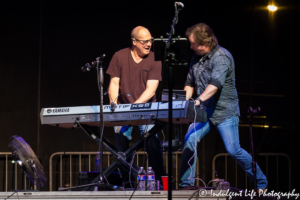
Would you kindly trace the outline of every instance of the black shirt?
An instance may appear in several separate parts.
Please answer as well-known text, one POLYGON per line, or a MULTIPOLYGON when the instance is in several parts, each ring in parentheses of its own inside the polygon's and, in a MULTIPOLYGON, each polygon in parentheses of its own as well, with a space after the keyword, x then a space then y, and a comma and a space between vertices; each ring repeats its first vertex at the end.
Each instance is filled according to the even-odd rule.
POLYGON ((196 87, 197 95, 200 96, 210 83, 218 88, 218 90, 212 97, 204 102, 203 103, 204 108, 208 115, 209 120, 215 125, 219 124, 224 121, 235 115, 240 116, 239 104, 237 92, 235 85, 235 67, 233 58, 229 51, 223 48, 217 45, 205 56, 201 57, 196 54, 193 57, 190 64, 189 70, 185 84, 192 87, 196 87))

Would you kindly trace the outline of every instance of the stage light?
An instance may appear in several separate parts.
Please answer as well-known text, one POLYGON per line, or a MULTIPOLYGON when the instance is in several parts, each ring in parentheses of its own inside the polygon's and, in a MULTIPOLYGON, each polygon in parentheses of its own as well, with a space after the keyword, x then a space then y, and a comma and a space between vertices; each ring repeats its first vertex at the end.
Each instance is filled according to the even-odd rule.
POLYGON ((273 5, 268 5, 269 12, 270 11, 272 11, 273 12, 277 10, 277 7, 273 5))
POLYGON ((17 160, 17 162, 21 167, 23 164, 21 160, 17 160))

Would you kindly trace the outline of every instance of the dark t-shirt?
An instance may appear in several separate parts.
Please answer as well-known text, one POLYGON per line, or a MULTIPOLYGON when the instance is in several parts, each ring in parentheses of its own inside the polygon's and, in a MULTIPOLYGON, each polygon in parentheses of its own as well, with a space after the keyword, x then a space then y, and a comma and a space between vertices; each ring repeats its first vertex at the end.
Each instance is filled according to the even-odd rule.
MULTIPOLYGON (((112 77, 120 77, 119 90, 119 94, 122 94, 118 98, 118 102, 122 104, 123 103, 133 103, 139 98, 146 88, 147 80, 157 80, 161 81, 161 71, 162 65, 160 61, 155 61, 154 57, 154 53, 150 51, 149 55, 142 60, 141 62, 137 63, 134 61, 129 48, 125 48, 115 53, 112 59, 106 72, 108 74, 112 77), (123 94, 124 93, 130 93, 130 96, 123 94)), ((156 102, 156 95, 147 101, 150 102, 156 102)))

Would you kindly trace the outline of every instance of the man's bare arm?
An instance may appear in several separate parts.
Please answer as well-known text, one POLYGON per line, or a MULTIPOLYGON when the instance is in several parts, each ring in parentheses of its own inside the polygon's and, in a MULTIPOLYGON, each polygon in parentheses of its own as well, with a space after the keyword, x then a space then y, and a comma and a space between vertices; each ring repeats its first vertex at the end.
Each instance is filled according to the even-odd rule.
MULTIPOLYGON (((218 89, 217 87, 211 84, 209 84, 207 88, 205 90, 199 97, 202 101, 205 101, 212 97, 217 91, 218 89)), ((196 101, 196 105, 200 105, 200 103, 197 99, 196 101)))
POLYGON ((117 104, 117 98, 119 94, 119 86, 120 78, 118 77, 115 77, 111 78, 108 92, 109 94, 110 99, 110 103, 113 102, 116 104, 117 104))
POLYGON ((148 80, 147 82, 146 89, 142 94, 134 103, 145 103, 151 98, 154 96, 159 83, 159 81, 157 80, 148 80))
POLYGON ((194 88, 190 86, 185 86, 184 89, 186 92, 186 100, 188 100, 192 97, 194 90, 194 88))

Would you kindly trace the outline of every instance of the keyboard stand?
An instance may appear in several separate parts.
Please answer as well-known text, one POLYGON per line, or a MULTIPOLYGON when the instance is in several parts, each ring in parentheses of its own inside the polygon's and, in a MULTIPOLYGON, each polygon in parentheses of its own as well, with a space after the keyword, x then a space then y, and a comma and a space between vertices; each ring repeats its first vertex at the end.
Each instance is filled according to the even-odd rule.
MULTIPOLYGON (((126 160, 131 157, 134 151, 138 151, 140 148, 144 143, 144 138, 140 137, 137 142, 136 142, 125 152, 121 154, 119 154, 117 148, 112 144, 105 138, 103 136, 103 142, 104 146, 108 152, 109 151, 116 159, 108 168, 107 167, 103 173, 106 178, 110 176, 117 168, 121 167, 127 171, 129 172, 130 166, 130 162, 129 164, 126 160)), ((146 141, 152 137, 167 125, 167 123, 166 122, 156 121, 155 125, 152 129, 148 131, 149 134, 146 133, 144 136, 146 141)), ((93 129, 95 128, 85 125, 78 124, 89 137, 99 144, 100 141, 99 138, 95 135, 99 135, 95 133, 97 129, 93 129)), ((135 164, 133 164, 131 170, 133 174, 137 176, 138 175, 139 167, 135 164)), ((83 187, 82 191, 90 191, 92 186, 88 186, 84 187, 83 187)), ((98 176, 89 184, 93 184, 99 180, 99 176, 98 176)))

